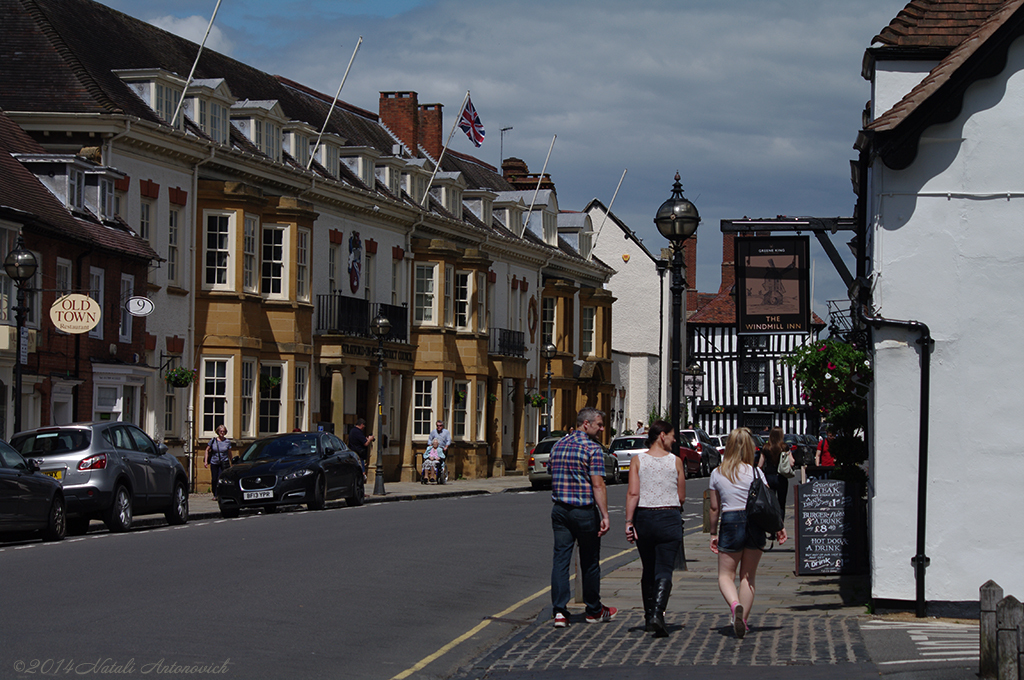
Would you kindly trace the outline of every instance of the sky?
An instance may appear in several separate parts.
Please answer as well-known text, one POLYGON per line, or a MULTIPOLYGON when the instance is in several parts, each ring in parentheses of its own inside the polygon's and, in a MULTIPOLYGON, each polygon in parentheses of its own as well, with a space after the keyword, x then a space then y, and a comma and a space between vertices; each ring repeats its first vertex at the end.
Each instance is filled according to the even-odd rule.
MULTIPOLYGON (((334 95, 360 35, 363 39, 340 99, 376 113, 380 91, 416 91, 420 103, 443 103, 446 136, 468 89, 488 135, 477 150, 459 130, 450 147, 499 167, 502 156, 523 158, 532 172, 541 172, 553 136, 557 136, 547 168, 556 186, 560 210, 582 210, 593 197, 609 204, 624 169, 627 173, 612 208, 656 256, 667 243, 652 222, 659 205, 670 197, 674 173, 679 172, 685 195, 699 210, 697 284, 701 292, 717 292, 721 279, 722 243, 720 220, 779 216, 852 217, 855 200, 850 180, 850 159, 871 85, 860 76, 864 49, 906 4, 903 0, 513 0, 222 0, 207 46, 260 69, 334 95)), ((104 0, 104 4, 198 42, 202 39, 217 0, 104 0)), ((813 310, 827 321, 825 300, 846 298, 845 286, 814 237, 810 239, 814 265, 813 310)), ((853 234, 840 232, 831 238, 853 271, 853 258, 845 244, 853 234)))

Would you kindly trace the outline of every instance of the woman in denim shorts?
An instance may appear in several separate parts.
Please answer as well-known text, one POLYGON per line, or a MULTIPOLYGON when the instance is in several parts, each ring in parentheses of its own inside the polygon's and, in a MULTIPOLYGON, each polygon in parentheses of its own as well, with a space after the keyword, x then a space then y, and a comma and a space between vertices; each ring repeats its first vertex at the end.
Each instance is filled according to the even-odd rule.
MULTIPOLYGON (((711 550, 718 555, 718 578, 720 591, 731 609, 731 623, 737 636, 741 639, 749 629, 747 622, 754 599, 756 572, 766 540, 765 533, 746 524, 746 502, 754 473, 766 484, 764 474, 753 466, 755 447, 749 428, 738 428, 729 435, 721 465, 712 472, 710 480, 710 496, 711 550), (740 572, 740 584, 737 590, 735 579, 737 568, 740 572)), ((788 538, 783 528, 775 536, 780 545, 788 538)))

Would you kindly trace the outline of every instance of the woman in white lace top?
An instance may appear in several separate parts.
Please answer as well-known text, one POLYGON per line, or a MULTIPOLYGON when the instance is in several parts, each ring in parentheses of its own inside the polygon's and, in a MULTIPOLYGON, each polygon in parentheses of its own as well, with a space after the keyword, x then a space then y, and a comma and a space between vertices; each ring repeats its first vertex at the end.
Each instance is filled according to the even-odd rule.
POLYGON ((631 458, 626 508, 626 536, 628 541, 636 543, 643 567, 641 585, 645 616, 645 630, 654 633, 654 637, 664 637, 668 635, 664 615, 672 586, 672 575, 675 558, 682 540, 681 508, 685 500, 685 475, 681 459, 672 453, 675 433, 670 423, 663 420, 653 422, 648 431, 648 450, 631 458))

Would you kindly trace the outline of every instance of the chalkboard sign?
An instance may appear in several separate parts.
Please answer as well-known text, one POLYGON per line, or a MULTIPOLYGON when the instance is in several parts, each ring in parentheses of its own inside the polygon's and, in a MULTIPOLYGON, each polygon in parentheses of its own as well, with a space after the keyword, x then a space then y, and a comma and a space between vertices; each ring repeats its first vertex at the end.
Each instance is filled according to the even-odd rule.
POLYGON ((845 482, 836 480, 816 480, 797 486, 795 499, 796 517, 796 571, 798 575, 864 573, 867 568, 865 544, 865 526, 861 500, 848 493, 845 482))

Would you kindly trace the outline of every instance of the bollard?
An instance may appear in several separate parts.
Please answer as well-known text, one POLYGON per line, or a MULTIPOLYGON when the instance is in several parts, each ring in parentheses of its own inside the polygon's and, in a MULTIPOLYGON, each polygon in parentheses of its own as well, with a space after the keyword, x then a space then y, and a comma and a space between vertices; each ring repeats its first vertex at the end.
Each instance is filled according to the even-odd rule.
POLYGON ((710 490, 705 490, 703 493, 703 533, 711 533, 710 518, 710 490))
POLYGON ((1020 630, 1024 621, 1024 607, 1014 596, 1008 596, 1001 601, 997 607, 997 642, 998 666, 997 677, 1001 680, 1020 680, 1020 651, 1019 646, 1020 630))
POLYGON ((979 675, 983 678, 996 678, 998 669, 997 658, 997 639, 996 610, 999 602, 1003 596, 1003 591, 1001 587, 990 579, 980 587, 979 664, 979 675))

